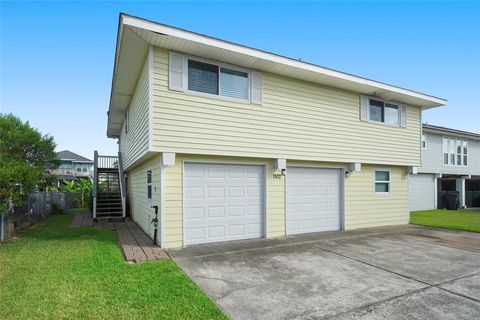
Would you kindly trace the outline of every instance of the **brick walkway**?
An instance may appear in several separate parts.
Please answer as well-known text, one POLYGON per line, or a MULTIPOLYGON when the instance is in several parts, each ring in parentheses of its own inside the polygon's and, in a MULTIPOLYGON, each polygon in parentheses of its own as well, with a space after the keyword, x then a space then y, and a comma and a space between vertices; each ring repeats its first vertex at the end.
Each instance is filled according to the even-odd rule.
POLYGON ((126 261, 136 263, 140 262, 165 259, 169 258, 165 251, 157 245, 153 244, 153 241, 135 222, 128 220, 124 222, 112 222, 101 220, 95 224, 92 218, 89 214, 81 213, 76 213, 69 227, 91 227, 96 226, 108 230, 116 230, 118 236, 119 244, 123 252, 124 257, 126 261))
POLYGON ((126 260, 132 262, 139 262, 164 259, 168 257, 164 251, 157 245, 153 244, 153 240, 133 221, 128 221, 124 222, 116 222, 115 225, 118 235, 119 241, 123 251, 126 260))
POLYGON ((90 217, 90 214, 80 213, 76 213, 70 225, 71 228, 78 227, 93 227, 94 225, 93 219, 91 215, 90 217))

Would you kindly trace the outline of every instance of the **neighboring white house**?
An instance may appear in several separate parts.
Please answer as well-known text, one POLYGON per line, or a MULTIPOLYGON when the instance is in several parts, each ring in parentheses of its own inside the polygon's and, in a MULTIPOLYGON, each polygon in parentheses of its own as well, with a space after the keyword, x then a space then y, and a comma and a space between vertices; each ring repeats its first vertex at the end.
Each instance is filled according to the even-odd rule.
POLYGON ((409 181, 410 199, 410 209, 414 211, 435 209, 444 207, 444 198, 447 191, 455 191, 459 192, 459 207, 480 207, 480 134, 431 125, 424 124, 422 138, 422 165, 418 170, 418 174, 412 174, 409 181))
POLYGON ((348 74, 180 29, 122 14, 120 18, 107 129, 108 137, 118 139, 122 160, 127 177, 128 198, 133 219, 149 234, 153 235, 153 206, 158 206, 160 223, 159 245, 169 248, 195 244, 251 238, 288 236, 294 234, 409 223, 408 178, 410 172, 421 164, 421 110, 445 105, 447 100, 348 74))

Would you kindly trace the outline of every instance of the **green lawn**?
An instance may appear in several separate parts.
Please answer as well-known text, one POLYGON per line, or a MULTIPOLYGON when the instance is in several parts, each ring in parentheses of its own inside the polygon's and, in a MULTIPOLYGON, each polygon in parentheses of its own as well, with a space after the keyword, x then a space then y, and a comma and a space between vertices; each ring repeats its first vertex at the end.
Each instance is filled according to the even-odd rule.
POLYGON ((190 280, 173 261, 167 260, 137 264, 126 264, 118 247, 115 232, 101 230, 94 228, 68 228, 72 215, 52 216, 21 235, 16 239, 0 246, 0 319, 143 319, 147 318, 172 319, 226 319, 225 315, 190 280))
POLYGON ((429 210, 427 211, 419 211, 411 212, 410 217, 410 223, 415 224, 436 227, 469 231, 476 232, 480 232, 480 210, 429 210))

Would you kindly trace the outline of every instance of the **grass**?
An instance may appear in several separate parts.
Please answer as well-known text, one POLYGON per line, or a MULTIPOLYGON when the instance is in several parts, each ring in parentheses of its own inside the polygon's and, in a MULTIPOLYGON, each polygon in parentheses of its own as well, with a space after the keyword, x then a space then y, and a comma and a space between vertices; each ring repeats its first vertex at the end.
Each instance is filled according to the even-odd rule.
POLYGON ((137 264, 128 264, 124 261, 118 246, 115 232, 102 230, 95 228, 68 228, 72 215, 61 215, 50 217, 22 234, 18 238, 0 245, 0 319, 143 319, 148 318, 171 319, 227 319, 216 306, 182 271, 172 260, 167 260, 137 264))
POLYGON ((426 211, 419 211, 411 212, 410 217, 410 223, 415 224, 443 228, 454 229, 475 232, 480 232, 480 210, 428 210, 426 211))

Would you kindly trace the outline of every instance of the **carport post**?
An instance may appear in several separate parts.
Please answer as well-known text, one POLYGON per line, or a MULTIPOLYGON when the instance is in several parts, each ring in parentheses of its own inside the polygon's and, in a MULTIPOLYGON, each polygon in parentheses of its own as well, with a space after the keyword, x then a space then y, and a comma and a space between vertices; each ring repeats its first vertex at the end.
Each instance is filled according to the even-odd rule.
POLYGON ((461 177, 461 178, 456 179, 456 189, 459 193, 460 208, 465 208, 465 177, 461 177))

